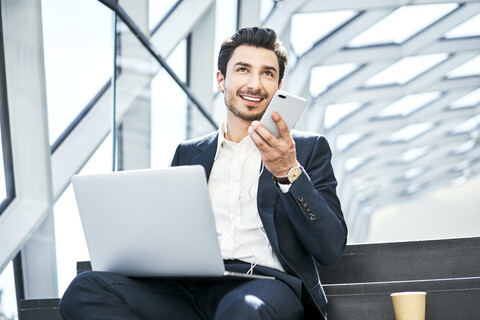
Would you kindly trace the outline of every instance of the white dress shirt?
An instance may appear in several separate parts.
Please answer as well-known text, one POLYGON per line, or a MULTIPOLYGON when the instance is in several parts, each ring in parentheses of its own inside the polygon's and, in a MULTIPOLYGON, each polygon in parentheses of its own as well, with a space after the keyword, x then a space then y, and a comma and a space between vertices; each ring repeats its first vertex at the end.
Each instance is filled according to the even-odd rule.
POLYGON ((251 263, 252 268, 258 264, 285 271, 274 253, 264 230, 257 208, 257 194, 259 178, 263 170, 263 165, 260 154, 249 135, 237 144, 226 139, 227 134, 226 121, 220 125, 217 151, 209 179, 208 186, 214 213, 217 232, 223 259, 237 259, 251 263))

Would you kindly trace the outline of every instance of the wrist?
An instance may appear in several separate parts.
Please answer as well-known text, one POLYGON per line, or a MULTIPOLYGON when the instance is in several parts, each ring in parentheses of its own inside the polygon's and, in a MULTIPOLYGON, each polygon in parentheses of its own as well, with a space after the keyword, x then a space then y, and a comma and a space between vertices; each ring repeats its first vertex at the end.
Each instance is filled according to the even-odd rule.
POLYGON ((291 163, 288 165, 284 167, 283 167, 281 171, 271 171, 274 176, 278 178, 284 177, 288 175, 288 173, 292 168, 297 167, 301 167, 300 163, 297 163, 299 162, 295 160, 295 162, 291 163))
POLYGON ((289 169, 286 175, 282 176, 278 176, 274 175, 272 176, 273 180, 280 184, 291 184, 297 180, 299 176, 303 173, 304 170, 302 166, 298 165, 293 167, 289 169))

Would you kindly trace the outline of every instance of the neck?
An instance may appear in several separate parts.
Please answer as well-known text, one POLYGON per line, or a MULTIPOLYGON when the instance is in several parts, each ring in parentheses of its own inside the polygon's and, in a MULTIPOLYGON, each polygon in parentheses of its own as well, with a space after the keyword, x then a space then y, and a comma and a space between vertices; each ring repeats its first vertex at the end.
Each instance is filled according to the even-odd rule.
POLYGON ((239 142, 248 135, 248 127, 250 126, 250 122, 243 120, 239 119, 236 117, 227 117, 226 132, 226 136, 227 140, 237 143, 239 142))

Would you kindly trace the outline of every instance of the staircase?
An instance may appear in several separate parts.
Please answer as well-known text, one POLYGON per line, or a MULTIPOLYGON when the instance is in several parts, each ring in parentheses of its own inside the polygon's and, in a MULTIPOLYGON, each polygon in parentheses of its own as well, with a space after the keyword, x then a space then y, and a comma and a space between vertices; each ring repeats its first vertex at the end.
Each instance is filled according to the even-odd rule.
MULTIPOLYGON (((327 311, 329 320, 395 320, 390 293, 405 291, 427 291, 426 320, 480 319, 480 238, 457 239, 354 245, 348 245, 342 258, 335 265, 326 267, 319 266, 320 276, 329 301, 327 311)), ((59 299, 45 299, 41 300, 23 300, 20 305, 20 320, 54 320, 61 319, 58 308, 59 299)), ((90 261, 77 262, 77 274, 91 269, 90 261)))
POLYGON ((327 312, 329 319, 382 320, 395 319, 390 293, 406 291, 426 291, 426 319, 442 320, 461 319, 480 319, 480 238, 457 239, 357 245, 348 245, 343 256, 334 266, 320 267, 320 276, 329 301, 327 312))

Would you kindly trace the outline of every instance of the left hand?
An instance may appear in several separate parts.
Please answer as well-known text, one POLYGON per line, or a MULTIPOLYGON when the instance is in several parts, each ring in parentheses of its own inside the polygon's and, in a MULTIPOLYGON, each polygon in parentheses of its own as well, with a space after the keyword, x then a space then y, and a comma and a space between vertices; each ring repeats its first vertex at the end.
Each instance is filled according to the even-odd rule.
POLYGON ((277 112, 273 112, 271 116, 273 121, 276 123, 279 133, 279 138, 277 138, 269 131, 261 125, 259 121, 253 121, 251 125, 248 129, 248 132, 260 153, 265 166, 271 173, 277 177, 281 177, 286 176, 289 170, 293 167, 300 166, 296 158, 296 152, 295 143, 291 135, 287 126, 281 117, 277 112))

